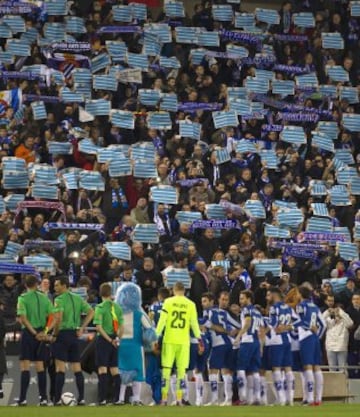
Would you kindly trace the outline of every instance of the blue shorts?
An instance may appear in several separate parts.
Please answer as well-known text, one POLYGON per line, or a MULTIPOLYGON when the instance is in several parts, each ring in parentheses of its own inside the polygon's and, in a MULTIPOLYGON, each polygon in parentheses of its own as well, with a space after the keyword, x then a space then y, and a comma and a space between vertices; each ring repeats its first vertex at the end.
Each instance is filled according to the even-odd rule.
POLYGON ((188 370, 191 370, 190 371, 195 369, 201 372, 205 371, 210 351, 209 344, 205 344, 205 348, 203 353, 201 356, 198 352, 198 345, 196 344, 191 344, 190 347, 190 360, 188 370))
POLYGON ((237 360, 237 364, 236 369, 251 372, 258 372, 260 368, 261 364, 260 344, 258 340, 250 343, 241 343, 238 351, 237 360))
POLYGON ((270 354, 270 346, 264 346, 263 349, 261 360, 261 369, 269 371, 270 369, 271 371, 270 354))
POLYGON ((269 346, 269 355, 271 368, 277 368, 292 367, 292 359, 291 344, 289 343, 284 343, 286 344, 277 345, 273 345, 269 346))
POLYGON ((118 362, 118 355, 117 348, 106 340, 101 336, 97 336, 95 344, 95 363, 97 367, 117 368, 118 362))
POLYGON ((150 385, 152 384, 154 380, 160 378, 161 380, 161 368, 160 355, 155 355, 155 354, 151 352, 147 352, 145 355, 146 363, 146 382, 150 385))
POLYGON ((190 346, 190 357, 188 370, 194 370, 196 367, 197 360, 198 354, 198 344, 191 343, 190 346))
POLYGON ((313 334, 300 341, 300 358, 302 367, 309 365, 321 365, 321 348, 319 339, 317 335, 313 334))
MULTIPOLYGON (((45 343, 39 342, 41 341, 36 340, 35 336, 30 333, 27 329, 23 329, 21 334, 20 349, 20 360, 28 360, 32 362, 39 361, 46 361, 47 357, 46 347, 45 343)), ((37 331, 41 331, 43 329, 36 329, 37 331)))
POLYGON ((231 366, 232 367, 228 368, 234 372, 236 372, 237 359, 238 355, 239 348, 234 349, 234 345, 233 347, 231 361, 231 366))
POLYGON ((228 344, 224 345, 218 346, 213 347, 210 354, 209 365, 209 369, 233 369, 234 356, 233 349, 232 345, 228 344))
POLYGON ((52 346, 52 350, 54 358, 64 362, 75 363, 80 362, 79 340, 78 339, 76 330, 60 330, 56 340, 52 346))
POLYGON ((298 372, 302 370, 300 354, 300 351, 298 350, 294 351, 292 351, 292 370, 298 372))

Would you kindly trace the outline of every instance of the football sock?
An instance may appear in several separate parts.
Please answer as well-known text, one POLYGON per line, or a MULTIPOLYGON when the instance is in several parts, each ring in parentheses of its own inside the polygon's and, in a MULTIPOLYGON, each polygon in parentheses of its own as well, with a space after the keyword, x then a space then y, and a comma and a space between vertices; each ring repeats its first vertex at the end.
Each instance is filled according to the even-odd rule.
POLYGON ((121 402, 125 402, 125 396, 127 385, 125 384, 121 384, 120 390, 119 401, 121 402))
POLYGON ((261 376, 260 379, 260 394, 261 402, 263 405, 267 405, 268 404, 267 397, 267 381, 265 376, 261 376))
POLYGON ((254 383, 253 381, 254 393, 254 401, 259 403, 260 401, 260 393, 261 389, 260 378, 260 374, 257 372, 253 374, 254 383))
POLYGON ((20 395, 19 402, 22 402, 26 400, 26 397, 30 381, 30 371, 22 371, 21 374, 20 391, 20 395))
POLYGON ((246 377, 247 381, 247 401, 250 405, 251 404, 254 402, 254 379, 253 375, 249 375, 246 377))
POLYGON ((46 373, 45 371, 41 371, 37 373, 38 383, 39 394, 40 400, 45 400, 47 399, 46 386, 46 373))
POLYGON ((232 384, 233 380, 232 375, 228 374, 224 374, 226 375, 223 375, 224 387, 225 401, 227 402, 231 402, 232 400, 233 391, 232 388, 232 384))
POLYGON ((316 386, 315 395, 315 401, 318 402, 322 402, 323 391, 323 387, 324 383, 323 374, 321 370, 319 370, 314 372, 315 382, 315 388, 316 386))
POLYGON ((312 370, 305 370, 304 373, 306 388, 306 399, 308 402, 309 403, 313 403, 314 401, 314 374, 312 370))
POLYGON ((202 404, 203 400, 203 392, 204 382, 202 373, 195 373, 195 378, 196 396, 196 403, 202 404))
POLYGON ((294 400, 295 382, 294 375, 292 371, 290 371, 286 373, 286 401, 290 404, 292 404, 294 400))
POLYGON ((76 372, 75 375, 75 379, 78 392, 78 401, 82 401, 84 398, 84 377, 82 373, 83 372, 76 372))
POLYGON ((240 401, 246 401, 247 386, 246 379, 246 375, 245 371, 241 370, 239 371, 237 371, 238 387, 239 397, 240 401))
POLYGON ((107 384, 107 373, 103 373, 98 375, 98 399, 99 403, 101 403, 105 400, 107 384))
POLYGON ((56 373, 55 386, 55 403, 57 403, 61 400, 61 396, 64 384, 65 378, 65 373, 63 372, 58 372, 56 373))
POLYGON ((121 383, 121 378, 119 374, 117 374, 113 376, 113 390, 114 394, 113 401, 116 402, 119 400, 119 395, 121 383))
POLYGON ((280 404, 285 404, 285 394, 282 373, 280 370, 274 370, 272 373, 273 380, 276 392, 277 399, 277 403, 280 404))
POLYGON ((132 384, 133 397, 132 400, 134 402, 138 402, 140 401, 141 383, 136 381, 135 380, 132 384))
POLYGON ((209 378, 211 393, 211 402, 213 403, 217 403, 218 401, 218 375, 216 374, 211 374, 210 373, 209 378))

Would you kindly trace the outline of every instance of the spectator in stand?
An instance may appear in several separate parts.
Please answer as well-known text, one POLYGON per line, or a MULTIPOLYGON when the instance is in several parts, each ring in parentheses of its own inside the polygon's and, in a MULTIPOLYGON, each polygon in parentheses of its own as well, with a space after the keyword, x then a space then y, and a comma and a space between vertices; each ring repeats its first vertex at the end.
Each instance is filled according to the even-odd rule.
POLYGON ((16 147, 15 152, 15 157, 21 158, 24 159, 27 165, 36 161, 37 156, 35 150, 35 139, 33 135, 29 135, 24 139, 23 143, 16 147))
POLYGON ((226 259, 229 260, 231 266, 232 266, 237 263, 241 263, 244 262, 245 258, 240 254, 239 249, 237 245, 231 245, 229 248, 229 250, 226 256, 226 259))
POLYGON ((115 178, 110 179, 108 188, 104 192, 102 200, 102 210, 106 218, 106 232, 109 233, 119 224, 123 216, 128 210, 128 204, 125 192, 121 186, 119 180, 115 178))
POLYGON ((197 311, 199 316, 201 316, 202 310, 201 299, 203 294, 208 291, 209 285, 209 277, 206 270, 206 265, 204 261, 197 261, 195 265, 195 271, 192 278, 191 283, 190 293, 189 295, 191 300, 195 303, 197 311))
POLYGON ((163 286, 163 279, 160 271, 155 268, 154 260, 147 256, 144 260, 142 269, 136 272, 136 280, 142 291, 143 306, 146 310, 151 305, 152 301, 157 295, 158 289, 163 286))
POLYGON ((132 260, 131 262, 134 269, 139 270, 143 267, 144 257, 145 254, 143 244, 140 242, 133 242, 132 247, 132 257, 131 255, 132 260))
POLYGON ((14 330, 18 327, 16 320, 16 311, 18 296, 20 295, 21 291, 18 283, 13 275, 5 275, 2 282, 0 286, 0 298, 3 304, 3 317, 7 330, 7 331, 14 330))
POLYGON ((228 292, 230 305, 239 303, 238 302, 241 291, 245 290, 246 288, 244 281, 241 278, 239 269, 235 266, 229 268, 228 272, 222 280, 222 284, 221 291, 228 292))
POLYGON ((122 272, 119 276, 119 281, 124 282, 132 282, 136 284, 137 284, 137 279, 133 269, 131 265, 125 265, 122 272))
POLYGON ((135 224, 145 224, 150 223, 150 221, 148 211, 148 206, 147 201, 144 197, 140 197, 142 198, 139 198, 136 204, 136 207, 132 209, 130 215, 135 224))
POLYGON ((198 239, 197 244, 199 255, 203 258, 207 265, 209 265, 214 254, 219 248, 219 242, 217 238, 215 238, 213 229, 205 229, 202 236, 198 239))
POLYGON ((336 297, 337 302, 345 307, 345 309, 349 308, 351 305, 352 298, 356 291, 355 284, 355 280, 352 278, 348 278, 346 281, 346 286, 344 290, 339 293, 336 297))

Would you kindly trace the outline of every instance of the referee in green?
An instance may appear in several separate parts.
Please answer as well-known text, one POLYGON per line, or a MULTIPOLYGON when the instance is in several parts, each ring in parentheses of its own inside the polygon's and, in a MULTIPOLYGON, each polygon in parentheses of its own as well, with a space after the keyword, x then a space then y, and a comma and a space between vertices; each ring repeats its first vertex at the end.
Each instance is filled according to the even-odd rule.
POLYGON ((119 399, 120 385, 121 383, 118 366, 118 347, 124 331, 124 324, 123 313, 121 307, 111 300, 111 295, 112 289, 111 285, 107 283, 103 283, 100 287, 100 295, 102 299, 101 303, 95 307, 95 311, 94 324, 96 325, 97 335, 95 349, 95 361, 98 371, 98 395, 99 405, 106 405, 106 400, 108 369, 109 369, 113 379, 113 403, 117 404, 119 399))
POLYGON ((22 327, 20 350, 20 367, 21 371, 20 394, 17 405, 22 406, 26 405, 26 397, 30 381, 30 366, 31 362, 35 362, 35 368, 37 372, 40 406, 47 406, 46 381, 46 375, 44 367, 44 362, 46 359, 46 348, 43 342, 46 337, 45 332, 45 328, 53 312, 53 306, 48 297, 44 294, 38 291, 38 278, 32 274, 25 277, 25 283, 27 291, 18 298, 17 311, 22 327))
POLYGON ((54 334, 52 339, 53 345, 52 353, 55 359, 56 376, 55 381, 55 405, 61 405, 61 396, 63 387, 65 380, 65 367, 67 362, 71 364, 71 368, 74 373, 78 392, 78 398, 77 405, 85 405, 84 394, 84 378, 81 369, 80 361, 79 338, 94 316, 94 312, 90 305, 78 295, 69 291, 69 280, 67 276, 60 276, 55 279, 54 288, 57 295, 54 302, 55 310, 55 317, 54 334), (81 316, 87 314, 82 324, 81 323, 81 316))

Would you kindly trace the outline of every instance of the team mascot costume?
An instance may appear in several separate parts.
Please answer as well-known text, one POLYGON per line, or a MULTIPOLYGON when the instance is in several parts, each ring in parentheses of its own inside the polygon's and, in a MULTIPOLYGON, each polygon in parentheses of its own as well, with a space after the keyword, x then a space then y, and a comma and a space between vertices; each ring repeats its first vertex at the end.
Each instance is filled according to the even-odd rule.
POLYGON ((145 381, 144 346, 153 344, 157 341, 157 337, 151 321, 142 308, 142 300, 140 287, 133 283, 123 283, 118 289, 114 300, 120 305, 123 310, 124 318, 124 333, 118 351, 118 365, 122 380, 119 401, 125 403, 125 397, 126 387, 131 384, 133 393, 132 400, 132 405, 141 405, 140 397, 141 383, 145 381))

